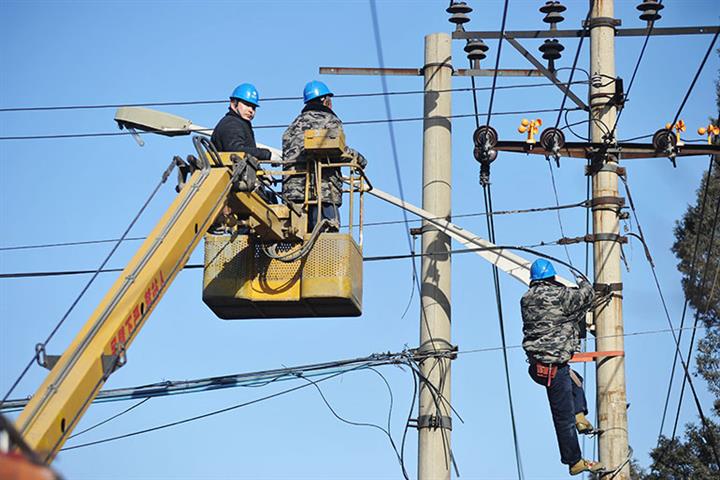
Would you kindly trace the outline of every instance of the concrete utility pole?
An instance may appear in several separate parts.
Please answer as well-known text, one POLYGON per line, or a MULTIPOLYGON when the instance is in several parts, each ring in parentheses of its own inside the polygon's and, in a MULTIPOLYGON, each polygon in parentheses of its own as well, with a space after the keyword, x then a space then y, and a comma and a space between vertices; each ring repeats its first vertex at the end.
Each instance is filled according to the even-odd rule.
MULTIPOLYGON (((597 351, 624 351, 620 263, 619 224, 619 212, 605 205, 593 208, 594 258, 594 272, 596 284, 612 286, 613 294, 609 303, 595 310, 597 345, 597 351)), ((613 23, 614 7, 612 0, 590 0, 592 7, 590 22, 590 63, 592 75, 602 75, 601 87, 590 86, 591 142, 603 142, 603 134, 615 126, 617 110, 610 102, 615 90, 615 56, 614 47, 615 35, 613 23)), ((626 462, 628 454, 625 365, 623 356, 601 358, 597 362, 597 401, 599 428, 604 432, 599 435, 599 459, 607 468, 614 469, 626 462)), ((593 159, 592 176, 592 198, 618 197, 618 157, 614 152, 593 159)), ((629 480, 629 465, 625 464, 622 470, 614 477, 618 480, 629 480)))
MULTIPOLYGON (((423 208, 437 217, 450 220, 451 216, 451 96, 451 38, 449 34, 437 33, 425 36, 423 172, 423 208)), ((451 466, 450 449, 451 420, 450 397, 450 357, 429 357, 420 364, 421 372, 430 382, 422 384, 420 392, 418 422, 418 480, 436 480, 449 479, 451 466)), ((427 353, 450 353, 451 323, 450 283, 451 279, 450 237, 425 220, 422 231, 422 253, 432 255, 422 257, 421 290, 420 351, 427 353)))

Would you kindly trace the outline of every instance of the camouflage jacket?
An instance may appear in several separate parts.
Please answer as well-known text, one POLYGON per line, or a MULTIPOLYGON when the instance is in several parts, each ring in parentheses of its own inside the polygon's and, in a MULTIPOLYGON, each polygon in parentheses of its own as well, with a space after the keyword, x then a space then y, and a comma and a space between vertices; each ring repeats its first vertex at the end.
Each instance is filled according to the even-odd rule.
POLYGON ((579 323, 584 322, 586 313, 591 306, 594 295, 593 287, 586 281, 581 281, 578 288, 570 288, 551 281, 538 281, 532 283, 530 288, 521 299, 521 312, 523 320, 523 347, 530 360, 547 364, 561 364, 567 362, 580 347, 579 334, 579 323))
MULTIPOLYGON (((312 129, 326 129, 342 131, 342 123, 332 110, 322 105, 311 102, 306 106, 285 131, 282 138, 284 169, 294 169, 298 171, 306 171, 307 165, 304 149, 304 131, 312 129)), ((321 183, 322 202, 342 205, 342 176, 340 168, 324 168, 321 183)), ((283 179, 283 194, 286 199, 293 202, 302 203, 305 198, 305 175, 288 176, 283 179)), ((365 158, 358 154, 362 167, 366 164, 365 158)), ((310 199, 315 199, 315 194, 311 189, 310 199)), ((347 148, 349 153, 358 153, 351 149, 347 148)), ((312 186, 315 180, 310 180, 312 186)))

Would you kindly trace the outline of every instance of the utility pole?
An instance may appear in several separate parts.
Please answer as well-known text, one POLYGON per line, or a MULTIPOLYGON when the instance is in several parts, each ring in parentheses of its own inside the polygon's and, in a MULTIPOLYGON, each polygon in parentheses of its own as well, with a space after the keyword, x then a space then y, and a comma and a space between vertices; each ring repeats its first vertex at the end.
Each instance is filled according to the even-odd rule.
MULTIPOLYGON (((421 306, 420 319, 420 353, 430 355, 420 363, 421 372, 427 380, 421 384, 417 425, 418 429, 418 480, 449 480, 452 460, 450 452, 451 416, 450 401, 451 311, 450 290, 451 272, 451 238, 429 222, 424 220, 422 230, 421 306)), ((440 218, 451 220, 451 99, 451 38, 449 34, 437 33, 425 36, 424 95, 423 177, 423 209, 440 218)))
MULTIPOLYGON (((624 351, 620 261, 619 212, 606 207, 593 208, 593 228, 594 278, 597 285, 610 287, 612 294, 609 303, 599 306, 595 311, 597 351, 624 351)), ((627 413, 625 368, 624 355, 599 359, 596 365, 597 389, 598 427, 602 432, 599 437, 599 459, 609 470, 624 465, 614 478, 618 480, 629 480, 627 413)), ((590 21, 590 67, 593 76, 601 75, 601 82, 591 82, 590 95, 590 126, 592 143, 603 143, 603 135, 615 127, 617 109, 612 99, 615 92, 615 53, 614 49, 615 33, 613 0, 589 0, 592 7, 590 21)), ((603 197, 618 197, 618 153, 601 149, 591 166, 593 200, 603 197)))

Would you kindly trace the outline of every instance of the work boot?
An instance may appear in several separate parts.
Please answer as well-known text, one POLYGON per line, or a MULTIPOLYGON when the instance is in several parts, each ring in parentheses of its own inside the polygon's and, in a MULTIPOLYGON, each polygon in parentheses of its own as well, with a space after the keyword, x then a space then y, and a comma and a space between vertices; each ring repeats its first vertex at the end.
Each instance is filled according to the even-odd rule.
POLYGON ((583 459, 582 459, 570 467, 569 470, 570 475, 577 475, 584 472, 588 472, 595 473, 599 472, 603 470, 603 465, 599 462, 595 462, 583 459))
POLYGON ((586 435, 595 433, 595 430, 593 426, 585 416, 582 412, 575 415, 576 422, 575 423, 578 434, 586 434, 586 435))

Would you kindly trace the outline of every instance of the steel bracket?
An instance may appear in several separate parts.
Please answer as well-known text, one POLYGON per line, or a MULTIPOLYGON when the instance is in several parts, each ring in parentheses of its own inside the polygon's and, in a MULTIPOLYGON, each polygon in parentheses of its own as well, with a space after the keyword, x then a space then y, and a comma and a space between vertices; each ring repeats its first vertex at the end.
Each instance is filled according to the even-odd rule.
POLYGON ((593 287, 596 292, 603 294, 613 292, 621 292, 623 289, 623 282, 617 283, 593 283, 593 287))
POLYGON ((103 354, 101 357, 102 368, 105 376, 106 377, 113 373, 126 364, 127 359, 126 359, 124 346, 117 354, 107 355, 103 354))
POLYGON ((622 25, 621 20, 610 17, 595 17, 583 22, 583 28, 589 28, 591 29, 597 27, 610 27, 614 29, 622 25))
POLYGON ((458 346, 452 344, 446 340, 441 338, 434 338, 436 339, 429 340, 420 345, 413 353, 417 356, 425 357, 444 356, 451 359, 457 359, 458 346))
POLYGON ((604 196, 600 197, 592 198, 589 202, 589 206, 593 211, 602 210, 606 210, 605 205, 612 205, 616 206, 619 210, 625 206, 625 197, 609 196, 604 196))
POLYGON ((452 430, 452 418, 448 416, 424 415, 421 415, 416 419, 411 419, 410 426, 418 429, 427 428, 435 429, 440 428, 452 430))
POLYGON ((621 167, 615 163, 606 163, 600 166, 592 164, 586 165, 585 170, 585 175, 590 176, 602 172, 606 172, 615 173, 622 177, 626 177, 626 171, 625 167, 621 167))

